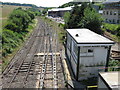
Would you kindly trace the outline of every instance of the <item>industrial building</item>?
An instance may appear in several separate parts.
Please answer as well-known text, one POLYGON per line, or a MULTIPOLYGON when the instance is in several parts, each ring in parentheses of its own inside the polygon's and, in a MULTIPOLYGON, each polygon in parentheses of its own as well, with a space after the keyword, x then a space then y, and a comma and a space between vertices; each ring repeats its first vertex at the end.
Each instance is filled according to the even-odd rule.
POLYGON ((103 72, 99 73, 98 87, 98 90, 104 89, 107 90, 118 90, 120 87, 120 80, 119 82, 120 78, 119 76, 120 72, 116 71, 114 72, 103 72))
POLYGON ((82 28, 84 29, 69 29, 65 30, 67 31, 66 50, 66 54, 67 58, 70 63, 71 68, 74 75, 76 79, 77 80, 79 81, 82 80, 86 79, 85 80, 92 77, 96 77, 98 76, 99 68, 104 68, 108 66, 108 62, 110 53, 111 46, 115 43, 114 42, 104 37, 93 32, 88 29, 82 28))
POLYGON ((68 7, 64 8, 56 8, 48 10, 48 17, 51 17, 49 16, 54 17, 63 17, 66 12, 70 12, 72 9, 72 7, 68 7))
POLYGON ((103 10, 103 14, 102 15, 105 20, 106 23, 119 24, 120 24, 120 0, 110 0, 108 1, 107 1, 103 3, 105 6, 105 8, 103 10))

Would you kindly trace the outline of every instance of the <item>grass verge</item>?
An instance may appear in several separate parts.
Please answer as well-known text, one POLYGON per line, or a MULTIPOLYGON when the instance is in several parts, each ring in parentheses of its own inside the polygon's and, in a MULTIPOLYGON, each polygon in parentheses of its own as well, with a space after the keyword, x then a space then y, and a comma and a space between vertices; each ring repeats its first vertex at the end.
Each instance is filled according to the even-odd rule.
POLYGON ((35 19, 33 21, 33 23, 32 23, 28 26, 27 31, 30 33, 27 33, 25 37, 24 42, 21 42, 19 46, 13 49, 15 50, 10 54, 5 57, 2 57, 2 61, 4 61, 4 63, 2 63, 2 70, 3 72, 6 67, 10 62, 15 55, 20 49, 21 48, 23 47, 25 42, 31 34, 33 31, 38 21, 39 20, 35 19))

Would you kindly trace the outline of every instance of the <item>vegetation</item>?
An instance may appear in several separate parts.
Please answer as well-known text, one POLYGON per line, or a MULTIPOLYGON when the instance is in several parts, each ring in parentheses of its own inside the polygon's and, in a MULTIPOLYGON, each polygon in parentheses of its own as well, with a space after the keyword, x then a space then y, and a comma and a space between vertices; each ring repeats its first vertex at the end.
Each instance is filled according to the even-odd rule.
POLYGON ((82 3, 80 2, 69 2, 64 4, 60 6, 59 7, 59 8, 63 8, 72 6, 77 5, 82 3))
POLYGON ((0 8, 0 27, 1 25, 0 29, 1 29, 5 26, 6 26, 9 16, 13 11, 15 9, 19 8, 19 7, 25 10, 30 8, 32 7, 21 6, 17 6, 5 5, 1 5, 0 8))
POLYGON ((113 32, 117 30, 120 26, 120 25, 116 24, 103 23, 103 27, 104 31, 105 29, 112 32, 113 30, 113 32))
POLYGON ((35 15, 41 15, 41 11, 37 8, 33 8, 24 6, 15 6, 7 5, 3 5, 0 7, 0 11, 1 15, 0 13, 1 17, 0 15, 1 19, 0 20, 2 20, 2 24, 1 22, 0 25, 2 25, 2 28, 5 26, 10 15, 13 11, 14 9, 21 8, 25 10, 27 10, 31 11, 35 13, 35 15))
POLYGON ((2 15, 1 17, 4 18, 8 18, 10 14, 11 14, 13 10, 19 8, 20 7, 25 10, 30 8, 32 7, 20 6, 16 6, 6 5, 2 5, 1 7, 0 5, 0 9, 2 12, 1 11, 2 15))
POLYGON ((83 3, 81 7, 76 5, 73 9, 71 13, 70 12, 70 17, 67 17, 70 19, 68 21, 64 21, 67 22, 65 24, 65 28, 79 28, 79 23, 82 19, 84 13, 84 9, 88 6, 87 5, 85 2, 84 5, 83 3))
POLYGON ((94 5, 99 6, 99 10, 103 10, 104 6, 105 7, 102 3, 97 2, 95 3, 94 4, 94 5))
POLYGON ((68 14, 67 21, 65 18, 65 28, 87 28, 99 34, 101 34, 100 28, 101 28, 102 23, 102 19, 100 15, 93 9, 95 8, 92 8, 91 4, 84 3, 83 2, 81 6, 76 6, 78 5, 75 6, 70 14, 70 17, 68 14))
POLYGON ((28 31, 29 33, 32 28, 33 30, 33 26, 29 24, 35 23, 33 21, 35 17, 35 16, 34 12, 33 12, 29 10, 24 10, 20 8, 14 10, 13 11, 10 15, 7 23, 3 29, 2 32, 2 42, 1 40, 2 44, 2 53, 3 63, 2 65, 4 66, 9 62, 5 60, 5 58, 14 52, 21 44, 25 39, 25 37, 29 34, 28 31))
POLYGON ((70 12, 66 12, 64 15, 64 17, 63 17, 66 24, 69 20, 70 14, 70 12))
POLYGON ((107 70, 110 71, 120 71, 120 69, 116 67, 120 67, 120 61, 116 60, 110 60, 109 65, 109 67, 112 67, 107 70))
POLYGON ((116 31, 117 32, 116 35, 120 41, 120 24, 116 31))
POLYGON ((45 8, 42 12, 43 16, 44 15, 47 13, 48 9, 49 8, 45 8))
POLYGON ((36 18, 35 17, 33 13, 32 12, 23 10, 21 8, 19 9, 15 9, 12 14, 11 14, 9 18, 8 23, 5 27, 7 29, 9 29, 16 32, 21 32, 23 30, 24 31, 28 26, 31 21, 32 23, 32 19, 36 18))
POLYGON ((115 41, 120 42, 120 25, 116 24, 103 23, 102 31, 103 29, 103 31, 107 31, 110 35, 115 41))
POLYGON ((29 10, 35 13, 36 16, 40 16, 41 14, 41 10, 40 10, 37 8, 30 8, 27 10, 29 10))
POLYGON ((19 6, 26 6, 33 7, 37 8, 37 6, 32 4, 25 4, 15 3, 5 2, 1 2, 0 4, 4 5, 8 5, 19 6))
POLYGON ((102 24, 102 20, 103 20, 99 14, 92 8, 87 7, 84 11, 84 16, 80 22, 79 25, 80 27, 87 28, 99 34, 103 34, 102 33, 100 29, 102 24))

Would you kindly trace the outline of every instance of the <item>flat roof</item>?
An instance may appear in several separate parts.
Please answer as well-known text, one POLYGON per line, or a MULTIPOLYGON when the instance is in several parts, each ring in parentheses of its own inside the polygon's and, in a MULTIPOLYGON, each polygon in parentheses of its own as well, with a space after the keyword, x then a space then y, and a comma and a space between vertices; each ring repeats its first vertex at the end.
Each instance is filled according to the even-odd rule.
POLYGON ((108 0, 102 3, 105 4, 116 3, 120 2, 120 0, 108 0))
POLYGON ((78 44, 114 44, 114 42, 110 40, 109 39, 102 36, 88 29, 84 28, 80 29, 66 29, 67 31, 73 38, 78 44), (75 35, 78 34, 78 36, 75 35))
POLYGON ((50 9, 47 11, 68 11, 72 9, 72 7, 67 7, 65 8, 56 8, 50 9))
POLYGON ((120 80, 119 82, 120 78, 119 76, 120 72, 116 71, 113 72, 100 72, 100 74, 105 81, 109 86, 111 88, 118 88, 120 85, 120 80))

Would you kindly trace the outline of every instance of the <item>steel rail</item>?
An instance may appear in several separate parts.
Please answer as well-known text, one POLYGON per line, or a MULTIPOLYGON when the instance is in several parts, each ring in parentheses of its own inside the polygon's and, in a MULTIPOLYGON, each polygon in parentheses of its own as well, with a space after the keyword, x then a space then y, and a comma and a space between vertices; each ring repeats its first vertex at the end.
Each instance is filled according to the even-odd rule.
MULTIPOLYGON (((32 61, 30 63, 29 67, 27 71, 27 73, 23 82, 24 84, 23 83, 24 87, 23 85, 24 88, 26 83, 27 83, 27 79, 32 65, 32 63, 34 60, 34 53, 32 56, 32 61)), ((42 48, 42 45, 44 41, 44 37, 42 37, 42 39, 40 41, 40 47, 38 48, 38 52, 40 52, 42 48)), ((37 51, 37 47, 35 52, 36 54, 37 51)))
POLYGON ((34 34, 33 37, 35 37, 36 39, 34 40, 33 38, 33 41, 31 45, 27 51, 27 53, 23 58, 22 56, 22 60, 17 70, 13 76, 9 83, 11 85, 8 85, 8 87, 6 88, 8 88, 12 85, 11 84, 14 80, 19 72, 19 71, 25 60, 28 54, 30 49, 34 46, 35 40, 36 42, 37 41, 37 38, 35 36, 34 34))
MULTIPOLYGON (((5 70, 2 74, 2 77, 7 74, 9 73, 9 72, 12 68, 16 61, 17 62, 18 61, 20 57, 16 60, 12 61, 15 57, 15 55, 16 55, 20 53, 21 54, 20 52, 26 47, 24 46, 27 46, 25 42, 23 47, 17 52, 17 54, 16 53, 12 59, 11 58, 11 63, 7 66, 5 70)), ((31 40, 35 33, 36 35, 37 31, 38 30, 35 30, 32 34, 31 32, 31 37, 28 38, 28 40, 29 42, 26 43, 31 43, 30 42, 30 40, 31 40)), ((35 28, 37 29, 39 27, 35 28)))

